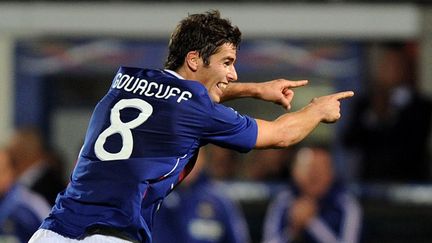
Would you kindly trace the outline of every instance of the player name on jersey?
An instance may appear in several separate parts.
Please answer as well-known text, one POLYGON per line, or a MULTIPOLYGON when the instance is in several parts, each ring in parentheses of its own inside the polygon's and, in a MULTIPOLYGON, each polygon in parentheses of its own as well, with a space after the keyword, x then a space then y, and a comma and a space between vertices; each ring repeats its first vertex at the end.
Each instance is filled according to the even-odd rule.
POLYGON ((161 99, 168 99, 171 97, 177 97, 177 103, 188 100, 188 99, 192 98, 192 93, 186 90, 182 90, 177 87, 172 87, 169 85, 164 84, 155 82, 150 82, 144 79, 126 74, 121 73, 117 73, 112 84, 111 88, 120 89, 136 94, 143 95, 149 97, 153 97, 161 99))

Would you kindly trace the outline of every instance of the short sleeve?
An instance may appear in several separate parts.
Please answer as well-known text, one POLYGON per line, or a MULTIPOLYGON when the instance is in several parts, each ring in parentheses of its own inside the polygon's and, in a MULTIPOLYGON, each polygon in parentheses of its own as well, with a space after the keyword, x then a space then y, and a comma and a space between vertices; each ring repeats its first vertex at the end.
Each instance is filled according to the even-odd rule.
POLYGON ((258 128, 255 119, 245 115, 242 115, 233 109, 220 104, 213 103, 213 105, 209 106, 207 111, 208 115, 205 122, 202 140, 207 143, 212 143, 227 148, 233 149, 242 152, 247 152, 254 148, 256 143, 258 128))

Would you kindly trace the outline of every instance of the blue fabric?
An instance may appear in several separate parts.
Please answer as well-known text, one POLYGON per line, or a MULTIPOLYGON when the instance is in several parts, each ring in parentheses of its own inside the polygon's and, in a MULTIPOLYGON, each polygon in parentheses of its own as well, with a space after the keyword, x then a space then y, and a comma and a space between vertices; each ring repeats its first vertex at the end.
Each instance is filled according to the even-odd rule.
POLYGON ((168 242, 185 243, 245 243, 250 241, 247 227, 242 214, 238 207, 230 200, 203 174, 198 180, 188 187, 181 187, 166 198, 156 216, 153 233, 154 243, 164 243, 168 242))
MULTIPOLYGON (((19 240, 19 242, 27 242, 39 227, 42 221, 42 216, 40 215, 48 212, 48 203, 44 201, 44 208, 40 208, 44 212, 38 212, 38 208, 34 204, 40 203, 33 200, 34 195, 22 186, 17 184, 8 191, 0 200, 0 241, 11 237, 19 240), (29 197, 30 194, 33 197, 29 197)), ((41 202, 44 199, 40 198, 41 202)))
MULTIPOLYGON (((271 204, 267 213, 264 231, 264 242, 274 242, 283 243, 292 242, 292 236, 287 231, 291 223, 289 219, 288 213, 294 202, 299 196, 299 189, 293 184, 285 190, 281 192, 275 200, 271 204)), ((346 217, 351 212, 347 212, 344 204, 348 202, 342 199, 342 198, 348 195, 346 189, 338 183, 334 183, 324 197, 318 201, 318 207, 319 209, 316 217, 318 218, 338 237, 342 236, 346 217)), ((305 242, 315 243, 322 242, 319 237, 320 236, 310 234, 308 230, 304 229, 298 238, 305 242)))
POLYGON ((243 152, 247 152, 254 147, 257 135, 257 126, 254 119, 241 115, 229 108, 211 101, 205 87, 197 81, 184 80, 166 71, 136 68, 121 67, 116 75, 108 92, 97 105, 93 113, 76 167, 66 190, 59 195, 51 214, 43 223, 42 228, 49 229, 71 238, 83 238, 88 227, 103 226, 119 229, 131 238, 141 242, 151 242, 151 226, 156 209, 166 195, 181 181, 186 173, 183 168, 191 169, 200 147, 208 143, 213 143, 243 152))

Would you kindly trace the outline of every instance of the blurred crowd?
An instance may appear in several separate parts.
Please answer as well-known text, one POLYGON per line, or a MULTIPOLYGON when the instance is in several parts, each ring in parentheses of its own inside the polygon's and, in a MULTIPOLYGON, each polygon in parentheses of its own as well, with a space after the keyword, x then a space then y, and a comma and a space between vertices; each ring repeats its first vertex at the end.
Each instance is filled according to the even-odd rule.
POLYGON ((362 181, 408 183, 428 182, 431 178, 431 139, 432 113, 432 104, 430 99, 421 94, 416 77, 415 51, 408 45, 390 43, 383 46, 378 54, 377 62, 372 69, 371 77, 368 83, 368 88, 357 99, 351 110, 352 116, 342 138, 346 148, 353 151, 354 156, 351 160, 357 159, 359 164, 358 177, 362 181))
MULTIPOLYGON (((268 243, 285 242, 362 242, 363 212, 360 201, 337 173, 332 154, 332 140, 325 144, 304 143, 285 150, 257 150, 245 155, 215 146, 204 146, 193 171, 186 179, 163 203, 155 220, 154 242, 264 242, 268 243), (257 181, 276 181, 284 185, 283 189, 269 198, 260 239, 252 239, 247 220, 241 205, 216 186, 219 181, 229 182, 234 180, 257 181)), ((390 43, 381 47, 365 87, 352 104, 351 111, 341 134, 342 147, 350 155, 343 158, 345 164, 356 164, 353 181, 360 183, 378 182, 383 183, 429 183, 431 178, 431 147, 432 104, 429 98, 420 93, 416 80, 414 51, 410 46, 390 43)), ((72 161, 63 161, 61 153, 51 146, 40 130, 33 128, 17 128, 7 143, 0 148, 0 242, 26 242, 39 225, 55 201, 56 195, 66 187, 68 171, 64 171, 72 161)))
POLYGON ((17 129, 16 130, 6 145, 0 149, 0 238, 0 242, 16 243, 23 242, 27 242, 40 225, 42 221, 48 214, 55 201, 56 195, 66 187, 66 181, 63 176, 64 172, 63 168, 64 164, 58 152, 51 149, 47 145, 46 140, 38 129, 26 127, 17 129))

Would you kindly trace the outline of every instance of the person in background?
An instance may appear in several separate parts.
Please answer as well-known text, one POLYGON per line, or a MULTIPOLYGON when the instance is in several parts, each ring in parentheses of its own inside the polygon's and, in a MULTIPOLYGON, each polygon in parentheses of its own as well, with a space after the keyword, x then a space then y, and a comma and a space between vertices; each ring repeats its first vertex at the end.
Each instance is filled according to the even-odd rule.
POLYGON ((353 152, 352 161, 359 159, 358 163, 360 168, 357 174, 362 182, 395 182, 399 183, 418 182, 428 182, 431 178, 430 171, 431 157, 429 144, 431 139, 432 121, 432 103, 430 99, 420 94, 416 87, 413 59, 404 45, 395 43, 387 43, 378 54, 378 62, 375 68, 368 92, 356 99, 351 111, 352 117, 348 120, 342 139, 345 146, 348 150, 353 152))
POLYGON ((0 242, 11 243, 27 242, 33 234, 39 227, 42 221, 50 212, 50 206, 42 197, 16 182, 16 176, 14 164, 11 159, 10 155, 6 149, 2 148, 0 150, 0 242))
POLYGON ((195 166, 189 175, 185 179, 182 184, 167 197, 159 210, 153 226, 153 237, 154 243, 176 242, 177 243, 246 243, 250 241, 247 225, 242 212, 239 207, 222 192, 212 181, 207 172, 208 150, 207 146, 200 150, 195 166))
POLYGON ((305 242, 337 243, 341 242, 352 243, 359 242, 362 218, 362 211, 357 201, 340 183, 336 182, 333 169, 331 156, 327 149, 319 146, 301 148, 296 155, 291 172, 293 181, 288 188, 280 193, 269 206, 266 216, 263 233, 263 243, 270 243, 305 242))
POLYGON ((48 150, 42 135, 37 129, 27 127, 17 129, 11 139, 8 147, 11 153, 11 157, 16 164, 16 168, 19 182, 35 192, 41 195, 53 206, 57 195, 61 191, 65 189, 66 185, 63 174, 61 161, 58 160, 58 155, 48 150))

